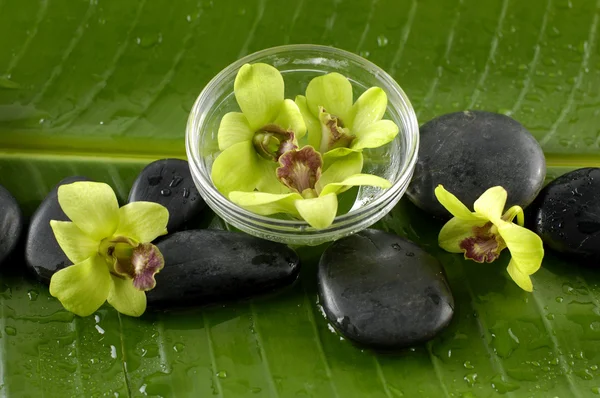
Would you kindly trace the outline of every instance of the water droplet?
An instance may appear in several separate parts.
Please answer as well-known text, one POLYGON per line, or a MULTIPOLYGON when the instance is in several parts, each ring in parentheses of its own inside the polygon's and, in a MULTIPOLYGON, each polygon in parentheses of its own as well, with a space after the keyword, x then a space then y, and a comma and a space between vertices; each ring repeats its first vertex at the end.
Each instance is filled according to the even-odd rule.
POLYGON ((105 333, 104 329, 97 324, 96 323, 95 327, 97 331, 101 334, 104 334, 105 333))
POLYGON ((99 315, 95 315, 94 318, 96 323, 99 323, 101 319, 99 315))
POLYGON ((140 47, 145 48, 151 48, 157 45, 158 44, 162 43, 162 34, 160 33, 157 33, 153 34, 147 34, 136 38, 136 42, 140 47))
POLYGON ((592 388, 591 389, 592 393, 597 394, 595 395, 600 395, 600 387, 594 387, 592 388))
POLYGON ((117 357, 117 351, 115 346, 113 345, 110 346, 111 353, 111 357, 114 359, 118 358, 117 357))
POLYGON ((370 52, 364 50, 359 52, 359 55, 364 58, 368 58, 370 56, 370 52))
POLYGON ((546 319, 550 320, 554 320, 555 319, 555 315, 551 313, 550 313, 546 315, 546 319))
POLYGON ((590 366, 590 370, 594 371, 598 370, 599 366, 598 368, 598 365, 594 365, 596 364, 590 366))
POLYGON ((498 374, 498 375, 494 376, 491 381, 492 382, 492 386, 498 393, 503 394, 507 393, 508 392, 514 391, 520 388, 521 387, 517 384, 511 383, 504 380, 502 376, 498 374))
POLYGON ((178 353, 182 352, 185 346, 183 343, 176 343, 173 347, 174 351, 178 352, 178 353))
POLYGON ((251 393, 256 394, 260 393, 262 390, 261 388, 257 387, 251 389, 251 393))
POLYGON ((564 283, 562 287, 562 289, 564 293, 572 295, 575 294, 573 286, 568 283, 564 283))
POLYGON ((464 378, 464 379, 469 385, 471 388, 477 381, 477 377, 478 377, 477 373, 468 373, 464 378))
POLYGON ((189 190, 186 188, 184 188, 183 191, 183 196, 184 198, 188 198, 189 196, 189 190))
POLYGON ((592 329, 594 331, 600 331, 600 322, 596 321, 597 322, 592 322, 590 325, 590 329, 592 329))
POLYGON ((470 361, 465 361, 463 365, 466 369, 474 369, 474 367, 471 363, 470 361))
POLYGON ((187 15, 186 18, 187 21, 190 22, 191 22, 192 18, 191 15, 187 15))
POLYGON ((383 35, 379 35, 377 38, 377 43, 379 47, 385 47, 388 43, 389 41, 387 37, 383 35))
POLYGON ((222 379, 226 378, 227 376, 227 375, 226 371, 219 371, 217 374, 218 377, 222 379))
POLYGON ((559 296, 555 298, 556 302, 558 303, 562 303, 564 300, 564 298, 560 296, 559 296))
POLYGON ((577 376, 585 380, 592 380, 594 377, 592 373, 589 369, 586 369, 575 372, 575 373, 577 376))
POLYGON ((15 336, 17 334, 17 330, 13 327, 8 326, 6 327, 5 328, 5 333, 10 336, 15 336))
POLYGON ((160 190, 161 195, 166 197, 171 195, 171 190, 167 188, 160 190))
POLYGON ((399 244, 395 243, 393 245, 392 243, 392 248, 396 250, 401 250, 401 246, 399 244))
POLYGON ((33 290, 29 290, 28 293, 27 292, 30 301, 36 301, 39 295, 39 293, 35 290, 31 289, 33 290))
POLYGON ((175 187, 179 185, 183 180, 183 178, 179 176, 174 176, 171 182, 170 181, 169 187, 175 187))
POLYGON ((140 393, 145 394, 143 395, 147 395, 146 390, 147 385, 145 384, 143 384, 139 389, 140 393))

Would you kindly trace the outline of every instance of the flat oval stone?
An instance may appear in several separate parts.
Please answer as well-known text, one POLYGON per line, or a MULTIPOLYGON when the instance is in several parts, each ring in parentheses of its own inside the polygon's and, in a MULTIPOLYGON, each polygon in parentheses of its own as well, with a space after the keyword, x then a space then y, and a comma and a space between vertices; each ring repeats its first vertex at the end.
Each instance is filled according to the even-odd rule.
POLYGON ((129 202, 142 201, 149 201, 158 203, 168 208, 170 216, 167 231, 171 233, 186 229, 193 228, 199 214, 205 205, 194 184, 187 161, 178 159, 163 159, 151 163, 142 170, 132 186, 129 197, 129 202))
POLYGON ((568 173, 554 180, 544 188, 531 206, 526 210, 528 226, 537 233, 548 247, 559 252, 576 255, 584 259, 589 259, 596 264, 600 259, 600 168, 583 168, 568 173))
POLYGON ((398 236, 377 230, 368 229, 335 242, 325 251, 320 260, 318 274, 319 295, 327 318, 343 336, 356 343, 379 349, 395 349, 412 346, 431 339, 448 325, 453 315, 454 301, 442 268, 438 260, 421 249, 417 245, 398 236))
POLYGON ((16 200, 8 190, 0 185, 0 264, 13 252, 21 236, 24 222, 22 212, 16 200))
POLYGON ((72 176, 64 179, 58 183, 42 202, 36 211, 32 216, 26 240, 25 251, 25 258, 27 266, 37 277, 42 282, 49 284, 51 278, 54 273, 72 263, 66 256, 58 244, 50 225, 50 220, 66 221, 70 221, 59 205, 57 194, 59 186, 79 181, 89 181, 88 178, 80 176, 72 176))
POLYGON ((507 208, 514 205, 527 206, 533 201, 543 186, 546 170, 546 165, 543 152, 537 141, 520 123, 505 115, 481 111, 467 111, 443 115, 428 122, 420 127, 420 145, 417 163, 412 181, 407 191, 407 195, 415 205, 435 216, 447 218, 451 215, 437 200, 433 192, 439 183, 455 195, 472 210, 474 201, 491 186, 503 186, 508 192, 507 208))
POLYGON ((216 230, 189 230, 166 236, 157 245, 165 258, 165 268, 156 276, 157 286, 147 293, 148 304, 156 306, 172 306, 201 305, 243 298, 266 293, 291 284, 297 279, 300 268, 299 258, 293 250, 282 244, 260 239, 241 233, 216 230))

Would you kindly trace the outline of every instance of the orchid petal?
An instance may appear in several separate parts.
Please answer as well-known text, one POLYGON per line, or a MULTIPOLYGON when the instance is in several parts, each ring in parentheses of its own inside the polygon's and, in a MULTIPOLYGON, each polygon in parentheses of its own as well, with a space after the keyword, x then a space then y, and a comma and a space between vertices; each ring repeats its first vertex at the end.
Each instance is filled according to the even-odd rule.
POLYGON ((274 194, 259 192, 243 192, 235 191, 230 193, 229 198, 232 202, 254 213, 261 215, 270 215, 280 213, 286 213, 296 216, 300 216, 294 204, 298 200, 303 200, 302 196, 298 193, 278 194, 274 194))
POLYGON ((317 182, 315 188, 319 194, 325 186, 331 183, 340 182, 351 176, 358 174, 361 172, 363 165, 363 155, 359 152, 353 152, 346 156, 340 157, 333 161, 326 171, 322 173, 320 178, 317 182))
POLYGON ((284 98, 284 83, 283 78, 278 70, 270 65, 261 63, 243 65, 238 72, 234 84, 234 90, 236 99, 243 113, 247 118, 251 131, 257 131, 262 127, 273 121, 279 112, 284 98))
POLYGON ((517 265, 515 261, 511 259, 507 267, 507 271, 509 275, 518 286, 522 289, 529 292, 533 292, 533 285, 530 276, 520 270, 517 265))
POLYGON ((265 159, 259 158, 258 161, 259 167, 261 167, 263 171, 262 172, 260 178, 257 183, 256 187, 258 191, 268 193, 279 194, 290 193, 289 188, 284 185, 277 177, 277 168, 281 165, 277 162, 271 161, 265 159))
POLYGON ((315 198, 299 200, 295 200, 295 205, 300 215, 308 224, 317 229, 321 229, 329 227, 335 218, 337 212, 338 202, 336 193, 331 193, 315 198))
POLYGON ((98 252, 99 242, 89 237, 84 233, 72 222, 68 222, 51 220, 50 224, 57 242, 70 261, 75 264, 82 262, 98 252))
POLYGON ((360 132, 364 130, 369 126, 374 123, 381 120, 387 108, 387 96, 383 89, 376 87, 371 87, 360 96, 353 106, 352 111, 354 115, 352 127, 352 131, 360 132))
POLYGON ((258 156, 255 151, 252 142, 248 141, 235 144, 220 153, 213 163, 211 175, 214 185, 223 195, 227 196, 229 192, 238 190, 245 191, 250 191, 254 190, 260 177, 262 170, 258 163, 258 156))
POLYGON ((344 124, 351 125, 351 113, 353 97, 351 82, 344 76, 335 72, 313 78, 309 83, 306 90, 306 96, 308 107, 313 116, 318 118, 320 112, 319 107, 323 107, 327 113, 334 115, 342 120, 344 124))
POLYGON ((390 188, 392 184, 387 180, 381 177, 373 175, 365 174, 358 174, 351 176, 338 183, 331 183, 326 185, 321 192, 320 195, 321 196, 327 195, 332 193, 343 192, 348 188, 354 186, 371 186, 378 187, 384 189, 390 188))
POLYGON ((517 220, 517 224, 521 226, 524 226, 524 214, 523 210, 520 206, 516 205, 515 205, 505 212, 505 213, 502 217, 502 219, 508 222, 513 222, 513 221, 516 216, 517 220))
POLYGON ((399 132, 398 126, 393 122, 389 120, 379 120, 359 130, 352 130, 356 137, 351 144, 351 148, 358 150, 366 148, 375 148, 380 147, 390 142, 392 142, 399 132))
POLYGON ((436 197, 442 206, 448 210, 453 216, 459 218, 463 220, 473 220, 473 221, 486 219, 472 212, 454 195, 445 189, 442 185, 438 185, 434 192, 436 197))
POLYGON ((514 266, 526 275, 530 275, 534 273, 540 268, 544 254, 543 244, 541 238, 533 232, 521 226, 511 223, 502 221, 498 227, 498 231, 500 235, 505 242, 511 254, 512 260, 515 264, 514 266))
POLYGON ((122 278, 117 276, 111 275, 112 281, 110 291, 107 300, 117 311, 128 316, 139 317, 145 312, 147 301, 145 292, 139 290, 134 287, 132 279, 126 278, 122 278))
POLYGON ((294 132, 296 139, 300 139, 306 134, 307 128, 301 112, 297 104, 293 101, 287 98, 282 104, 280 112, 273 123, 285 130, 294 132))
POLYGON ((501 185, 487 189, 474 203, 474 209, 476 213, 481 215, 496 224, 497 220, 501 218, 507 199, 507 192, 501 185))
POLYGON ((307 103, 306 97, 299 95, 295 97, 295 102, 299 109, 304 120, 307 129, 308 137, 308 144, 314 148, 319 148, 320 146, 322 136, 320 124, 318 118, 313 115, 309 110, 307 103))
POLYGON ((220 150, 222 151, 235 144, 246 141, 251 141, 253 137, 254 133, 250 126, 246 117, 243 113, 235 112, 226 113, 221 120, 218 131, 218 145, 220 150))
POLYGON ((107 299, 111 285, 110 273, 106 261, 98 255, 95 255, 82 262, 65 268, 57 272, 52 276, 50 284, 50 294, 58 299, 67 310, 83 317, 90 315, 100 308, 107 299))
POLYGON ((90 237, 98 241, 111 236, 116 229, 118 224, 118 211, 119 207, 117 199, 113 190, 109 185, 102 183, 84 181, 80 181, 69 184, 61 185, 58 189, 58 201, 62 209, 69 219, 74 222, 81 231, 90 237))
POLYGON ((140 201, 127 204, 119 209, 119 225, 114 234, 116 237, 121 236, 130 238, 142 243, 151 242, 158 237, 167 234, 167 226, 169 219, 169 211, 163 206, 157 203, 140 201))

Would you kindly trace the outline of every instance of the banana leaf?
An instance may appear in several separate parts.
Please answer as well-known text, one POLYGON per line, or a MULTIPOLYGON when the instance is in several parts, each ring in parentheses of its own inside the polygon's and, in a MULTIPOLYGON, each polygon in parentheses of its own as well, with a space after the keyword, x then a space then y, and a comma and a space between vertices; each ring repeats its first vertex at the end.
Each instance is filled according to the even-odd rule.
MULTIPOLYGON (((293 2, 269 0, 0 0, 0 182, 16 196, 26 214, 31 215, 50 188, 67 175, 81 175, 110 184, 123 202, 137 173, 152 159, 185 156, 183 137, 187 116, 197 95, 214 74, 238 58, 260 49, 290 43, 328 44, 360 54, 386 69, 409 95, 421 123, 443 113, 467 109, 482 109, 509 114, 525 125, 541 143, 547 158, 549 180, 576 167, 600 166, 600 47, 598 41, 600 0, 297 0, 293 2)), ((210 307, 148 313, 138 319, 122 316, 106 305, 94 316, 80 319, 65 311, 43 286, 26 274, 19 256, 4 265, 0 278, 0 394, 9 397, 302 397, 586 397, 600 394, 600 273, 596 270, 582 268, 549 252, 534 279, 534 293, 521 292, 506 275, 507 258, 481 266, 440 250, 435 241, 440 225, 405 199, 375 227, 412 239, 442 260, 456 299, 455 317, 449 327, 430 343, 393 354, 382 354, 352 345, 330 327, 321 313, 316 292, 316 266, 323 247, 299 249, 304 264, 299 282, 279 295, 210 307)))

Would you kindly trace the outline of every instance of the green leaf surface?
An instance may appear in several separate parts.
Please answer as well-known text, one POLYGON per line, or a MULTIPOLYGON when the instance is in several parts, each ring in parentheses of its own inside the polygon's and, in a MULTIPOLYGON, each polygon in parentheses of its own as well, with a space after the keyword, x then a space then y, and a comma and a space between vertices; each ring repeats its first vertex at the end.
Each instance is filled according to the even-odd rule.
MULTIPOLYGON (((599 1, 589 0, 339 0, 282 2, 275 0, 120 0, 0 0, 0 183, 13 192, 29 216, 54 184, 66 176, 78 174, 110 184, 123 204, 136 174, 151 160, 167 157, 185 157, 183 137, 187 115, 197 95, 212 76, 241 56, 260 49, 288 43, 328 44, 363 55, 388 71, 407 92, 422 123, 439 114, 471 108, 508 113, 528 127, 542 145, 547 156, 550 179, 579 166, 600 166, 598 115, 600 91, 599 1)), ((576 267, 548 252, 541 270, 533 276, 535 291, 529 295, 514 285, 505 272, 508 256, 489 266, 469 262, 437 248, 436 239, 440 226, 404 200, 376 226, 418 242, 443 261, 456 301, 455 317, 448 329, 430 343, 393 355, 376 353, 353 346, 330 329, 317 303, 315 269, 323 247, 300 250, 304 265, 299 283, 277 296, 212 307, 147 314, 138 319, 121 316, 107 305, 89 318, 78 318, 63 310, 46 288, 23 273, 23 261, 15 258, 0 275, 0 395, 12 397, 160 396, 165 397, 415 397, 588 397, 600 393, 600 276, 595 270, 576 267)), ((207 213, 205 225, 221 225, 207 213)))

